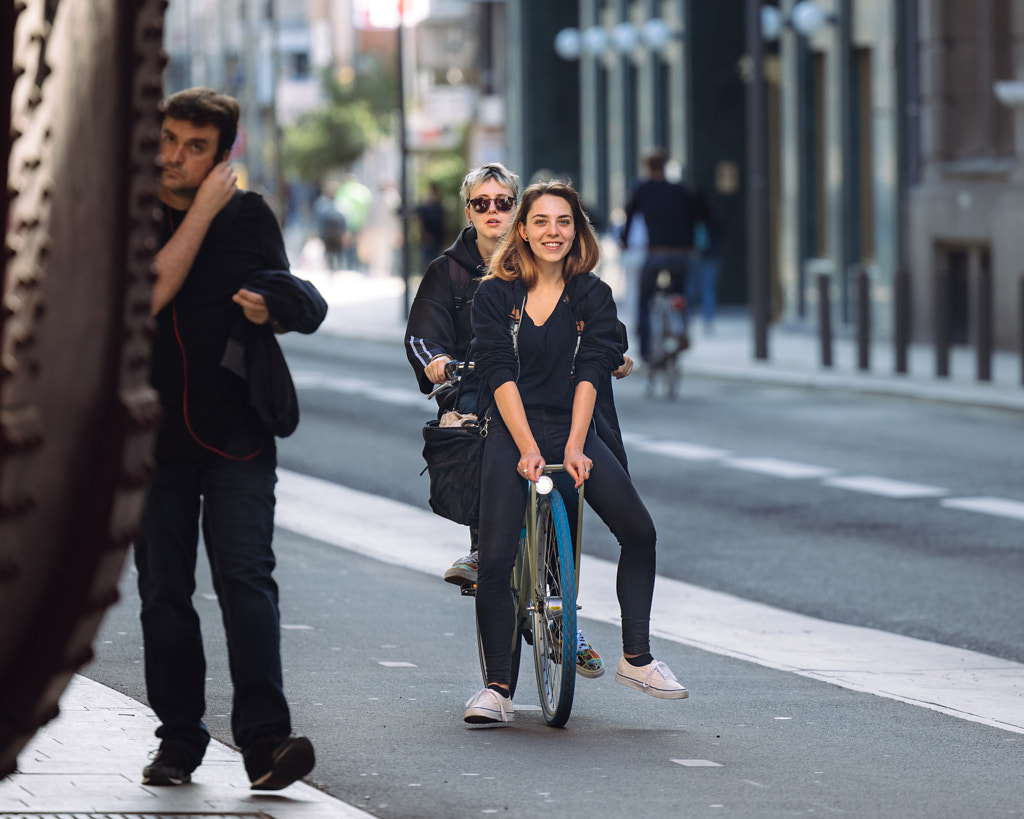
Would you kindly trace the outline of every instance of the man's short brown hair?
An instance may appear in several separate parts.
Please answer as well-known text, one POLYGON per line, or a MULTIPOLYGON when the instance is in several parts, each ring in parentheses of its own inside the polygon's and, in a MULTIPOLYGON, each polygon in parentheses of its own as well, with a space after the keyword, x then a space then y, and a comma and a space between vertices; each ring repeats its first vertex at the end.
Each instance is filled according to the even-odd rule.
POLYGON ((219 132, 217 153, 219 157, 230 151, 236 139, 240 110, 237 100, 232 97, 204 87, 194 87, 177 92, 166 99, 164 103, 164 115, 170 118, 189 122, 198 126, 214 125, 219 132))
POLYGON ((663 150, 659 148, 653 148, 645 154, 644 161, 650 174, 659 174, 664 172, 667 158, 663 150))

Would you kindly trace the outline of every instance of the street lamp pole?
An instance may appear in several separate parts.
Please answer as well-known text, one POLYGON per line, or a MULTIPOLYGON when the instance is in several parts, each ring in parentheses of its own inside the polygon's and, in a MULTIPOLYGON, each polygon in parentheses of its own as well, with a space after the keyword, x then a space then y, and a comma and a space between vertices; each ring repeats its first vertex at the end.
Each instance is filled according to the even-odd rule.
POLYGON ((761 0, 746 0, 747 46, 750 68, 747 96, 747 155, 748 257, 748 283, 753 330, 754 357, 758 360, 768 360, 768 333, 770 292, 769 279, 767 148, 767 124, 764 82, 764 50, 761 26, 761 0))
POLYGON ((400 207, 399 214, 402 240, 401 244, 400 261, 403 282, 402 321, 406 320, 409 314, 410 302, 409 221, 407 217, 408 197, 408 149, 405 92, 405 76, 404 33, 405 5, 404 0, 398 0, 397 46, 398 78, 398 106, 400 161, 400 207))

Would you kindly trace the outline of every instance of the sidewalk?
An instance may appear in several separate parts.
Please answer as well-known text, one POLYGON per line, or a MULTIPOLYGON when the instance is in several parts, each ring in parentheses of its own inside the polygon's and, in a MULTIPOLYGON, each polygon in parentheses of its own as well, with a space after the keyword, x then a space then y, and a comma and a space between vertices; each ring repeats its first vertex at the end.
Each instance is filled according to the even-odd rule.
POLYGON ((300 782, 278 792, 251 792, 239 753, 215 740, 211 742, 190 786, 156 787, 141 785, 141 770, 148 762, 147 749, 155 748, 156 719, 151 710, 127 697, 87 678, 75 676, 60 701, 61 715, 42 729, 20 755, 18 772, 0 783, 0 816, 81 815, 125 816, 130 815, 191 816, 195 819, 205 815, 258 817, 264 819, 367 819, 370 815, 300 782))
MULTIPOLYGON (((239 753, 214 740, 190 787, 157 788, 140 785, 141 768, 148 762, 142 749, 154 748, 155 717, 147 707, 84 677, 75 677, 62 699, 60 716, 41 730, 20 756, 18 773, 0 783, 0 815, 47 814, 212 814, 288 819, 325 819, 329 817, 369 817, 365 813, 300 782, 278 793, 250 792, 239 753)), ((1019 384, 1021 363, 1015 354, 997 352, 992 363, 993 383, 975 382, 972 350, 953 350, 948 380, 934 377, 934 351, 915 345, 909 353, 909 375, 894 375, 892 345, 878 344, 871 351, 872 371, 863 373, 856 369, 856 344, 850 339, 836 339, 833 350, 835 366, 828 370, 819 365, 819 340, 811 333, 776 327, 769 332, 769 361, 754 361, 751 322, 743 315, 723 311, 709 336, 695 319, 692 348, 684 355, 683 366, 687 374, 809 388, 827 388, 1005 409, 1024 409, 1024 389, 1019 384)), ((321 332, 342 339, 366 339, 401 344, 404 330, 404 294, 399 277, 371 277, 356 273, 300 272, 318 286, 331 307, 321 332)), ((685 401, 685 380, 678 400, 685 401)))

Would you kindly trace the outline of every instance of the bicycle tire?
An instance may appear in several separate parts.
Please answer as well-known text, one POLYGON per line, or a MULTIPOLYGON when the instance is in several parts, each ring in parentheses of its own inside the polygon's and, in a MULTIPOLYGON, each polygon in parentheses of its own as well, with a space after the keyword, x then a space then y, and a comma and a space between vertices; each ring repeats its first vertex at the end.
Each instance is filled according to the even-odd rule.
POLYGON ((539 502, 537 528, 537 553, 535 561, 536 576, 533 580, 533 648, 539 698, 546 723, 553 727, 563 727, 568 721, 573 703, 576 675, 576 654, 577 630, 574 555, 564 503, 556 489, 539 502))

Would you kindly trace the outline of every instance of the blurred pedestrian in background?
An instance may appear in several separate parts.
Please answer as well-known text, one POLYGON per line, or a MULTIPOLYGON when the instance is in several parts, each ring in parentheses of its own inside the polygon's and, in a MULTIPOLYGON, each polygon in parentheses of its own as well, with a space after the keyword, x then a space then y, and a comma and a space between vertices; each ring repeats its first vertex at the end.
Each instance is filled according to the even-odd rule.
POLYGON ((342 256, 345 270, 362 270, 358 250, 360 235, 366 224, 373 198, 372 191, 353 174, 349 173, 342 180, 335 195, 335 205, 346 221, 346 231, 344 235, 342 256))
POLYGON ((345 217, 338 209, 335 203, 335 196, 338 187, 337 183, 329 183, 314 203, 314 218, 318 235, 323 244, 325 264, 329 270, 336 271, 342 269, 343 257, 343 244, 347 228, 347 222, 345 217))
POLYGON ((665 176, 666 157, 660 149, 654 149, 646 155, 645 160, 648 176, 636 186, 626 206, 626 218, 620 239, 623 249, 628 249, 632 223, 636 215, 642 215, 646 227, 648 240, 647 256, 641 269, 638 298, 637 333, 640 337, 640 357, 647 363, 651 354, 650 321, 650 302, 658 285, 658 278, 662 271, 667 271, 671 279, 671 292, 685 293, 687 276, 694 245, 694 231, 697 220, 696 205, 692 192, 682 183, 668 181, 665 176))
POLYGON ((688 278, 687 298, 690 308, 695 308, 699 301, 703 329, 706 334, 712 334, 717 304, 717 281, 721 263, 721 240, 722 228, 717 211, 713 206, 709 197, 702 191, 698 190, 695 195, 695 209, 698 220, 695 227, 694 243, 695 249, 691 274, 688 278))
POLYGON ((415 211, 418 223, 421 264, 424 269, 436 258, 441 255, 446 236, 445 213, 437 183, 431 182, 428 187, 428 195, 427 200, 417 206, 415 211))

